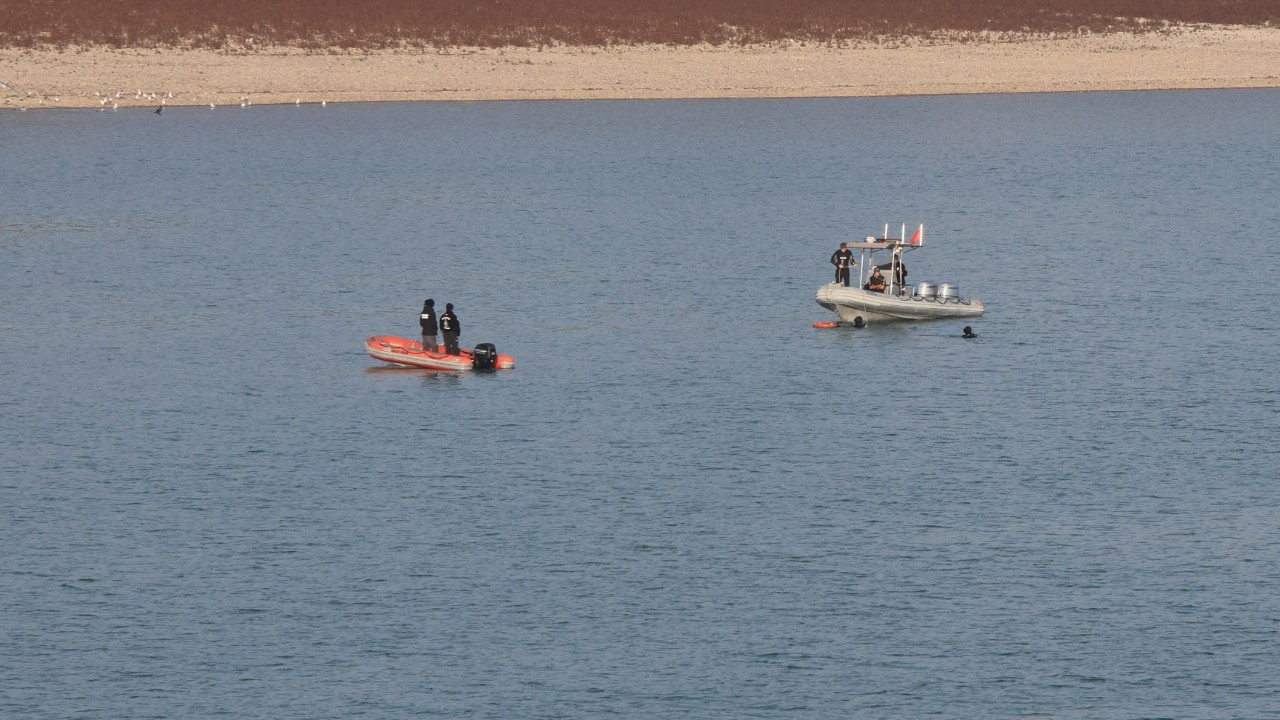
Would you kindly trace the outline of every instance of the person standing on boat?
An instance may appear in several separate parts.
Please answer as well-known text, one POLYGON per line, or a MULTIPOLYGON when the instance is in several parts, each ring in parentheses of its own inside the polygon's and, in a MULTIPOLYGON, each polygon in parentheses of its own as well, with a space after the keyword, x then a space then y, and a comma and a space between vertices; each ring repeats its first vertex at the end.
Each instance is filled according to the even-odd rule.
POLYGON ((422 346, 425 351, 434 353, 438 350, 437 339, 437 319, 433 299, 427 299, 420 315, 420 322, 422 337, 422 346))
POLYGON ((447 302, 445 314, 441 315, 439 323, 444 342, 445 353, 449 355, 460 355, 458 341, 460 334, 460 323, 453 311, 453 305, 447 302))
POLYGON ((893 257, 894 260, 893 271, 894 282, 900 292, 905 285, 905 279, 907 275, 907 270, 903 262, 900 254, 895 253, 893 257))
POLYGON ((853 261, 853 252, 847 248, 847 242, 842 242, 839 249, 832 254, 830 261, 835 267, 835 283, 843 283, 844 287, 849 287, 850 283, 850 268, 857 265, 853 261))

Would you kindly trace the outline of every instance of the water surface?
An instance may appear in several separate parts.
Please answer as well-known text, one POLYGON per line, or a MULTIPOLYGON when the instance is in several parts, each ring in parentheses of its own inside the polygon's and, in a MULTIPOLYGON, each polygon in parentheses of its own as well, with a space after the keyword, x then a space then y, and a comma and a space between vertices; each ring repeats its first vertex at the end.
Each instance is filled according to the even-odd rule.
POLYGON ((0 114, 0 508, 0 715, 31 718, 598 717, 852 717, 1259 718, 1278 714, 1278 411, 1273 294, 1280 226, 1280 91, 1208 91, 832 100, 410 104, 0 114), (810 323, 832 317, 812 301, 835 245, 873 233, 885 222, 926 223, 926 249, 909 257, 910 279, 954 282, 989 308, 982 320, 816 331, 810 323), (514 371, 462 376, 381 366, 362 353, 365 335, 413 334, 423 298, 456 304, 466 345, 489 341, 518 360, 514 371), (959 339, 966 322, 983 338, 959 339))

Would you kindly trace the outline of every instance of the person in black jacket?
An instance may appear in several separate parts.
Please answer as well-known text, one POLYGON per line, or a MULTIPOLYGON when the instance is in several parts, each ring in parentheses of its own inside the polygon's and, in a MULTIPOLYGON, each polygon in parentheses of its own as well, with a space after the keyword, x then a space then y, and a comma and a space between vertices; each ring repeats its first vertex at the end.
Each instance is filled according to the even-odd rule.
POLYGON ((438 351, 437 338, 437 321, 433 299, 427 299, 421 312, 420 317, 420 322, 422 337, 422 346, 425 351, 434 353, 438 351))
POLYGON ((882 276, 878 267, 875 267, 865 287, 865 289, 875 292, 885 292, 886 287, 884 277, 882 276))
POLYGON ((460 334, 460 323, 453 311, 453 304, 447 303, 445 312, 440 318, 440 328, 444 341, 445 353, 449 355, 460 355, 458 341, 460 334))
POLYGON ((853 252, 847 248, 847 243, 842 242, 839 249, 832 254, 830 262, 836 266, 834 283, 843 282, 844 287, 849 287, 850 283, 850 268, 857 265, 853 261, 853 252))

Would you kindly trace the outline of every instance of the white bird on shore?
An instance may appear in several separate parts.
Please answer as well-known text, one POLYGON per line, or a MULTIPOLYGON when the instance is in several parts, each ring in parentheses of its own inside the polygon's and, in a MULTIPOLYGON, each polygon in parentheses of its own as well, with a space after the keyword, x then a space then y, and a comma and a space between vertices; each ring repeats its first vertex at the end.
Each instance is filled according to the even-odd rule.
POLYGON ((209 105, 210 109, 215 109, 215 104, 211 102, 209 105))
POLYGON ((117 103, 113 101, 112 106, 113 104, 113 111, 118 110, 118 105, 117 103))
POLYGON ((327 106, 327 100, 322 100, 321 104, 323 108, 323 106, 327 106))
POLYGON ((300 98, 296 98, 295 101, 295 105, 300 105, 300 98))

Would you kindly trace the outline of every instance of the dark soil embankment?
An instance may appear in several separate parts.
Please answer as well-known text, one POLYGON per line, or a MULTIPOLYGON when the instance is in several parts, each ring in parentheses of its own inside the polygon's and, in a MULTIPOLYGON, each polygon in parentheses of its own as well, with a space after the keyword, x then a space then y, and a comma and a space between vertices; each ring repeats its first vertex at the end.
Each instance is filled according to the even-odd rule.
POLYGON ((785 3, 774 0, 28 0, 10 3, 0 17, 0 47, 58 47, 77 46, 241 49, 274 45, 314 48, 377 49, 403 47, 484 47, 564 45, 599 46, 641 44, 750 44, 790 40, 837 43, 960 31, 1062 33, 1158 30, 1172 24, 1213 24, 1273 25, 1280 22, 1280 4, 1275 0, 1046 0, 1032 3, 1009 0, 793 0, 785 3))

